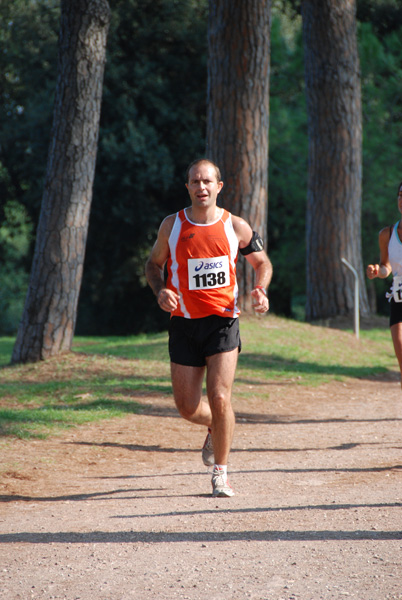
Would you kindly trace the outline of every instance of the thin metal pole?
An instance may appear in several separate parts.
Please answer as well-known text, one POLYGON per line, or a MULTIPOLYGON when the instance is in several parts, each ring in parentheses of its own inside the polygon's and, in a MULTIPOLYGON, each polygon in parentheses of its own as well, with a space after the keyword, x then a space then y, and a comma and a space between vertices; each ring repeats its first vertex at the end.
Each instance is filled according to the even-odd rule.
POLYGON ((352 272, 354 276, 355 282, 354 305, 354 332, 358 340, 359 338, 359 278, 358 274, 356 270, 345 258, 341 258, 341 260, 352 272))

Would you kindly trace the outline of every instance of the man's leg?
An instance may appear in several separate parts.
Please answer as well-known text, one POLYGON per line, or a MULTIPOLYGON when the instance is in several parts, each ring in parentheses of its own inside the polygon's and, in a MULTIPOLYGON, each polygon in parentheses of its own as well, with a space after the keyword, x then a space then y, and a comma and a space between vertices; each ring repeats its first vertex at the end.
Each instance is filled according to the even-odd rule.
POLYGON ((181 416, 187 420, 194 423, 211 427, 212 419, 212 415, 211 410, 207 402, 202 401, 202 389, 205 367, 196 367, 183 365, 171 362, 171 377, 174 397, 177 408, 181 416))
POLYGON ((231 351, 219 353, 206 358, 207 366, 207 379, 206 379, 208 399, 212 415, 212 420, 211 429, 215 460, 215 464, 223 465, 227 465, 228 459, 233 437, 235 422, 235 418, 231 402, 231 396, 238 356, 238 348, 231 351))
POLYGON ((391 332, 395 353, 399 366, 401 374, 401 387, 402 385, 402 323, 400 322, 391 326, 391 332))

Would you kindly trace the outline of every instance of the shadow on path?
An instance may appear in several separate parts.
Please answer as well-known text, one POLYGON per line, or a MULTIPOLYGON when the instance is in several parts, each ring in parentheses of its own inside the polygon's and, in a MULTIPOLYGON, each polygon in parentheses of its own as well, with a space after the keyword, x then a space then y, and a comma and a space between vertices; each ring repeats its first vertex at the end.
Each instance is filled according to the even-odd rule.
POLYGON ((262 541, 270 542, 275 541, 321 541, 362 540, 378 541, 383 540, 402 540, 402 531, 377 531, 357 530, 353 531, 339 530, 330 531, 326 530, 320 531, 276 531, 204 532, 157 532, 131 531, 109 532, 98 531, 88 532, 52 532, 38 533, 24 532, 0 535, 0 544, 13 543, 46 544, 52 544, 56 543, 63 544, 117 544, 150 543, 154 544, 165 543, 201 542, 262 541))

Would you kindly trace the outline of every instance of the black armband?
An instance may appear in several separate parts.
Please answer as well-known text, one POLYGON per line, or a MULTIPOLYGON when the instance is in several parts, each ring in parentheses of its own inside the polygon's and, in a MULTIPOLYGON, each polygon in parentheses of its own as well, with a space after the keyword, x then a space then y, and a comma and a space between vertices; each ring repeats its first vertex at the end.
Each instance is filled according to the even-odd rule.
POLYGON ((245 256, 254 252, 258 252, 263 250, 263 241, 259 234, 257 232, 253 231, 252 237, 250 242, 247 247, 241 248, 239 249, 240 253, 245 256))

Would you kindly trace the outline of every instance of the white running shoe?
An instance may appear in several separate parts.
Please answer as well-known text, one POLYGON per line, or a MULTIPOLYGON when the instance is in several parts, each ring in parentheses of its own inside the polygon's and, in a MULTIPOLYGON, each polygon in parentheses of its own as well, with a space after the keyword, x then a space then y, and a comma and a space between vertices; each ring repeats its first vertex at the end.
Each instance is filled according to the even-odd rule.
POLYGON ((210 429, 208 429, 208 433, 205 440, 202 450, 202 459, 205 466, 213 466, 214 464, 214 453, 212 439, 210 429))
POLYGON ((214 497, 230 497, 234 495, 234 492, 232 488, 229 484, 223 470, 215 466, 213 470, 212 477, 212 486, 213 490, 212 495, 214 497))

